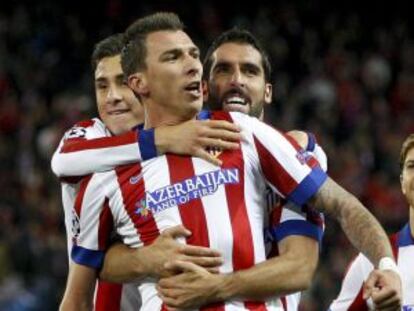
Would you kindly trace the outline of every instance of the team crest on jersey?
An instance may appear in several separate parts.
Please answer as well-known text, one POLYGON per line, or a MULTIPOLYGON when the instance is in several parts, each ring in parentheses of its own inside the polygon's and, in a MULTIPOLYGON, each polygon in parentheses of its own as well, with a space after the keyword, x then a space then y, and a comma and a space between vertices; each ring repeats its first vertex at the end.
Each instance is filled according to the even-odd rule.
POLYGON ((221 155, 223 151, 222 148, 216 147, 209 147, 207 148, 207 152, 208 152, 216 158, 221 155))
POLYGON ((135 213, 142 217, 146 217, 148 216, 150 211, 147 207, 147 205, 145 199, 141 199, 140 201, 136 203, 136 209, 135 213))
POLYGON ((150 212, 154 214, 158 213, 168 208, 174 207, 180 204, 186 204, 192 200, 201 198, 215 193, 220 185, 233 184, 240 183, 239 170, 235 168, 232 169, 221 169, 194 176, 177 183, 149 192, 145 192, 145 199, 140 200, 137 204, 135 213, 144 217, 150 212))
POLYGON ((85 138, 86 134, 86 129, 83 127, 74 126, 65 133, 65 139, 81 138, 85 138))
POLYGON ((310 154, 306 151, 302 149, 297 152, 296 157, 302 165, 306 164, 310 156, 310 154))

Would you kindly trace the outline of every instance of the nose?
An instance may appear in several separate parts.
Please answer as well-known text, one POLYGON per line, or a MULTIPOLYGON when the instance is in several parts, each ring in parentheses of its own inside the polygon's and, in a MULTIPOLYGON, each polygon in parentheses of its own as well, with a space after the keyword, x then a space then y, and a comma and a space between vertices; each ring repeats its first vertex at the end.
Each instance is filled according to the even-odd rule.
POLYGON ((119 89, 116 85, 110 87, 107 96, 107 103, 111 104, 115 104, 121 101, 122 101, 122 97, 121 93, 119 89))
POLYGON ((201 62, 199 58, 194 58, 193 56, 189 55, 187 57, 186 73, 191 76, 201 76, 202 74, 202 70, 203 70, 201 62))
POLYGON ((231 78, 230 82, 232 86, 236 86, 243 87, 245 86, 245 83, 243 75, 241 71, 238 68, 234 70, 231 76, 231 78))

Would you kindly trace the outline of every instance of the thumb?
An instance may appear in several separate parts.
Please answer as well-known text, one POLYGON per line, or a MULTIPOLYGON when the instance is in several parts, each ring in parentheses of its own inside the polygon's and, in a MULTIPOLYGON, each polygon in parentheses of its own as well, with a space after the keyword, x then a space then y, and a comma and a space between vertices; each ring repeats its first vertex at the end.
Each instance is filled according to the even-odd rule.
POLYGON ((191 235, 191 231, 190 231, 183 226, 182 225, 178 225, 171 228, 166 229, 162 234, 164 236, 173 238, 182 237, 182 236, 187 237, 191 235))

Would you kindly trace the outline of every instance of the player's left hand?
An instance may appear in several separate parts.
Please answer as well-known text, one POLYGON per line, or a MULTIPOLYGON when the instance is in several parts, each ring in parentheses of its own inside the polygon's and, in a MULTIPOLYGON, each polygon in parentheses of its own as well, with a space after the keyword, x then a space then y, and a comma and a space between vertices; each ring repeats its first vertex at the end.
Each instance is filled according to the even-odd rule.
POLYGON ((168 268, 176 271, 183 271, 180 274, 165 278, 160 279, 157 286, 158 294, 169 310, 195 308, 217 301, 217 296, 220 285, 223 281, 223 275, 211 273, 204 268, 196 265, 194 263, 181 261, 174 261, 166 264, 168 268))
POLYGON ((364 299, 371 297, 375 307, 375 310, 384 311, 400 311, 402 307, 402 289, 401 280, 398 274, 391 270, 378 270, 376 269, 371 272, 364 286, 364 299))

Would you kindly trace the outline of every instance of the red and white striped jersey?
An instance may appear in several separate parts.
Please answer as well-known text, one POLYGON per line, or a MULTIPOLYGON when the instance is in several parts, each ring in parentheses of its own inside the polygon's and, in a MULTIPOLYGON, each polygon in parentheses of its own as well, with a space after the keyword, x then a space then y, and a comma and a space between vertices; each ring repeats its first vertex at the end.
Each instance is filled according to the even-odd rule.
MULTIPOLYGON (((61 180, 62 197, 67 235, 68 255, 72 248, 72 237, 76 235, 79 229, 79 223, 76 212, 82 199, 82 194, 89 178, 88 174, 101 170, 107 170, 114 167, 113 163, 118 164, 132 163, 155 155, 155 147, 151 133, 144 131, 139 135, 135 130, 119 136, 113 136, 100 119, 95 118, 90 120, 79 122, 66 132, 53 156, 52 163, 52 168, 54 172, 61 180), (142 145, 140 149, 137 140, 140 140, 142 145)), ((136 306, 140 304, 140 298, 135 285, 127 284, 121 285, 102 281, 98 281, 95 293, 95 310, 104 311, 131 310, 131 306, 136 306)), ((107 234, 111 234, 112 228, 108 228, 107 234)))
POLYGON ((90 120, 84 121, 78 123, 66 132, 53 156, 51 164, 53 172, 59 177, 69 177, 84 176, 96 172, 110 170, 115 166, 139 162, 156 156, 153 132, 152 130, 133 130, 121 135, 113 136, 100 119, 95 118, 90 120))
MULTIPOLYGON (((341 290, 338 297, 332 302, 329 311, 355 311, 374 310, 372 300, 363 300, 363 284, 373 269, 373 265, 363 254, 359 254, 351 264, 347 272, 343 281, 341 290)), ((397 264, 401 274, 403 294, 403 311, 414 311, 414 239, 411 233, 409 223, 403 229, 389 238, 394 251, 394 255, 397 260, 397 264)))
MULTIPOLYGON (((220 251, 223 255, 224 263, 219 270, 224 273, 245 269, 266 260, 263 231, 264 219, 268 217, 266 210, 266 186, 270 186, 278 195, 302 206, 319 188, 327 177, 314 158, 310 156, 282 134, 254 118, 238 113, 213 112, 210 118, 233 121, 243 129, 245 140, 241 141, 239 150, 225 151, 218 155, 224 163, 221 167, 217 167, 201 159, 171 155, 166 155, 145 161, 139 164, 121 166, 112 171, 94 174, 87 180, 79 207, 76 211, 79 222, 79 230, 74 237, 75 241, 72 251, 72 258, 75 262, 97 268, 102 264, 106 244, 108 227, 115 226, 124 243, 132 247, 139 247, 150 244, 165 229, 181 224, 192 231, 192 235, 183 242, 190 244, 211 247, 220 251)), ((263 302, 255 302, 236 300, 216 305, 211 310, 283 310, 282 303, 278 297, 272 297, 263 302)), ((156 293, 154 280, 147 279, 139 287, 143 303, 142 310, 161 310, 162 303, 156 293)))

